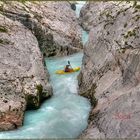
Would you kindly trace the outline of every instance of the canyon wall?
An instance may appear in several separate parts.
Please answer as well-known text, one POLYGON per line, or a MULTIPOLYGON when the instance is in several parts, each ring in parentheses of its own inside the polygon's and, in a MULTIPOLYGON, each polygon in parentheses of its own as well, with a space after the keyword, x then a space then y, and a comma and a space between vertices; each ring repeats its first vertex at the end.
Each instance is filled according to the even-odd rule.
POLYGON ((43 59, 39 48, 38 43, 34 35, 24 26, 17 21, 13 21, 1 15, 0 16, 0 130, 4 129, 5 130, 15 128, 22 125, 23 117, 25 109, 30 109, 39 108, 41 101, 48 97, 52 95, 52 89, 48 81, 49 80, 45 69, 43 65, 43 59))
POLYGON ((80 15, 80 21, 83 28, 89 31, 89 39, 87 43, 84 47, 84 55, 82 63, 82 70, 78 78, 79 82, 79 94, 83 96, 88 98, 91 102, 93 106, 89 119, 89 125, 87 129, 81 136, 81 138, 140 138, 140 124, 139 120, 140 112, 140 101, 139 103, 140 95, 140 20, 140 4, 136 2, 88 2, 83 8, 80 15))

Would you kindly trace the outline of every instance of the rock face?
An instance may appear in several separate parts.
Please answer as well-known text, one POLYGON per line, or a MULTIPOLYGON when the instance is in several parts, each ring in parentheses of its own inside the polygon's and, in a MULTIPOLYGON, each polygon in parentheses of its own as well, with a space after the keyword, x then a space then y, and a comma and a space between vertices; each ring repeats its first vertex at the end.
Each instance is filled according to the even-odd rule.
POLYGON ((41 102, 52 95, 52 89, 49 83, 49 76, 43 65, 45 56, 53 56, 66 55, 81 51, 82 47, 81 38, 81 28, 78 24, 74 10, 74 5, 68 2, 43 2, 35 1, 31 2, 27 1, 1 1, 0 4, 0 69, 0 131, 6 130, 10 130, 18 127, 22 125, 23 120, 24 116, 24 111, 27 109, 34 109, 39 108, 41 102))
POLYGON ((81 24, 85 29, 89 31, 89 40, 84 49, 84 55, 82 67, 82 70, 78 78, 79 80, 79 94, 89 98, 91 102, 94 106, 89 119, 89 125, 86 131, 82 134, 81 138, 140 138, 140 123, 139 119, 140 113, 140 52, 140 4, 135 2, 90 2, 85 5, 81 12, 81 16, 80 18, 81 24))
POLYGON ((14 20, 18 20, 32 31, 36 37, 39 43, 40 49, 44 52, 44 56, 66 55, 81 51, 82 46, 81 39, 81 27, 80 27, 76 18, 76 15, 74 10, 72 10, 71 6, 74 7, 68 2, 44 2, 46 1, 36 2, 38 1, 32 2, 27 1, 25 2, 18 2, 14 1, 12 2, 8 1, 10 2, 3 2, 0 9, 2 13, 8 17, 13 19, 14 20))
POLYGON ((42 56, 38 46, 38 43, 34 35, 24 26, 17 21, 13 21, 7 18, 0 14, 0 131, 5 130, 13 129, 18 127, 22 125, 24 114, 25 109, 34 108, 38 108, 42 100, 52 95, 52 89, 48 82, 48 77, 45 69, 44 69, 42 56))

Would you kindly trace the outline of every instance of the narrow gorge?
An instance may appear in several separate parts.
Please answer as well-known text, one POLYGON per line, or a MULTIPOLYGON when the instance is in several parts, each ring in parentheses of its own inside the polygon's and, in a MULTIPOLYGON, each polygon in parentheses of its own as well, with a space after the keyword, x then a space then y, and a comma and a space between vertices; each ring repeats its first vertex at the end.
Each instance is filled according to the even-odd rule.
POLYGON ((84 139, 91 138, 140 138, 140 128, 139 119, 140 105, 139 101, 140 97, 140 76, 139 72, 140 66, 139 50, 140 42, 140 2, 136 1, 107 1, 109 2, 63 1, 58 2, 50 1, 1 1, 0 4, 0 91, 0 139, 54 138, 80 138, 84 139), (81 67, 80 72, 74 72, 69 74, 59 75, 55 73, 58 70, 63 70, 70 60, 71 68, 81 67))
MULTIPOLYGON (((55 71, 59 69, 63 69, 69 59, 71 61, 72 67, 79 66, 81 65, 81 61, 83 56, 82 51, 82 42, 86 42, 87 39, 85 31, 82 36, 82 29, 79 25, 76 15, 80 11, 80 7, 76 9, 76 13, 71 9, 71 5, 67 2, 27 2, 23 3, 15 2, 9 2, 7 3, 2 3, 2 13, 5 17, 4 18, 4 23, 8 17, 10 21, 16 22, 18 21, 24 25, 26 30, 24 36, 26 36, 25 40, 28 42, 27 37, 32 43, 31 37, 27 36, 28 28, 33 33, 34 41, 34 45, 38 50, 39 54, 39 47, 43 55, 39 55, 41 62, 36 66, 32 68, 37 71, 40 76, 47 71, 46 75, 46 79, 48 80, 47 84, 42 83, 35 81, 33 87, 35 91, 34 96, 30 90, 31 87, 28 87, 27 100, 24 100, 27 98, 21 97, 24 102, 25 106, 23 111, 28 110, 39 108, 39 109, 32 111, 27 111, 24 115, 22 111, 22 122, 24 116, 23 126, 15 130, 0 132, 0 138, 74 138, 78 137, 87 126, 87 122, 88 116, 90 109, 90 104, 88 100, 82 97, 77 94, 77 78, 78 73, 74 73, 69 75, 56 75, 55 71), (44 71, 40 71, 41 67, 38 67, 42 64, 48 68, 44 71), (47 100, 40 106, 41 101, 51 96, 53 96, 47 100), (65 55, 70 55, 71 56, 63 57, 59 57, 65 55), (77 54, 71 55, 75 52, 80 52, 77 54), (43 19, 38 21, 38 18, 43 19), (54 56, 56 57, 49 57, 54 56)), ((6 130, 13 129, 23 124, 18 124, 18 120, 12 120, 13 118, 7 118, 5 115, 4 118, 5 122, 2 122, 1 129, 6 130)), ((28 62, 30 58, 25 57, 28 61, 24 62, 24 67, 28 62)), ((20 49, 28 44, 23 40, 23 45, 20 49)), ((30 75, 31 78, 36 80, 35 75, 30 75)), ((37 57, 35 57, 31 60, 36 62, 37 57)), ((9 109, 10 114, 14 111, 9 109)), ((6 28, 5 23, 2 27, 6 28)), ((38 53, 37 52, 34 48, 34 53, 38 53)), ((76 6, 83 6, 80 4, 76 6)), ((18 35, 19 39, 20 39, 19 33, 18 35)), ((30 49, 28 53, 31 53, 30 49)), ((13 98, 15 97, 12 93, 13 98)), ((33 50, 33 46, 31 49, 33 50)), ((16 109, 18 108, 16 105, 16 109)))

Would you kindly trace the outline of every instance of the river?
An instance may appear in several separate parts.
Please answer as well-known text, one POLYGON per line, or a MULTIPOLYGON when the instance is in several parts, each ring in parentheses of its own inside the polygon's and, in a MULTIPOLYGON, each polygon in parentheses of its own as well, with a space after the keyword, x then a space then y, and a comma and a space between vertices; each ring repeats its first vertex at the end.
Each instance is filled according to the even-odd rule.
MULTIPOLYGON (((15 138, 68 138, 77 138, 87 126, 88 115, 90 110, 90 105, 89 101, 85 98, 82 97, 77 94, 77 75, 80 73, 78 72, 70 74, 60 75, 55 74, 55 71, 59 69, 64 69, 64 67, 67 63, 68 59, 71 63, 72 67, 81 66, 83 54, 82 53, 78 53, 73 55, 65 57, 53 58, 46 58, 46 62, 47 68, 50 74, 50 77, 51 83, 53 87, 54 94, 50 99, 45 101, 41 106, 40 109, 32 111, 26 111, 25 115, 24 124, 23 126, 16 130, 4 132, 0 132, 0 139, 15 138)), ((84 30, 82 39, 84 44, 87 41, 88 35, 84 30)), ((80 3, 76 5, 77 8, 76 13, 78 13, 82 7, 80 3)))

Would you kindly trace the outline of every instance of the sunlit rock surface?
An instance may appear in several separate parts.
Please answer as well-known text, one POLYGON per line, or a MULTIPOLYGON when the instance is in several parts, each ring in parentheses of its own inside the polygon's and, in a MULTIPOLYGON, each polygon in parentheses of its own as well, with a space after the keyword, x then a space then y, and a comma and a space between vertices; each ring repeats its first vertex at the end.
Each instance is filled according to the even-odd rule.
POLYGON ((79 76, 79 94, 84 96, 90 99, 93 104, 97 103, 96 107, 92 109, 91 115, 89 119, 89 126, 87 130, 83 133, 82 138, 140 138, 140 123, 139 119, 140 113, 140 101, 139 103, 140 95, 140 31, 140 20, 140 4, 135 2, 91 2, 86 4, 82 10, 80 20, 82 25, 85 29, 89 31, 89 40, 87 44, 84 48, 84 56, 83 61, 82 70, 79 76))
POLYGON ((81 39, 81 28, 78 23, 74 9, 73 11, 69 2, 52 2, 46 1, 48 2, 42 1, 38 1, 28 2, 30 1, 23 2, 11 1, 7 1, 2 3, 1 4, 0 12, 10 18, 14 20, 18 20, 32 31, 36 37, 39 43, 39 45, 44 54, 44 56, 67 55, 77 52, 81 51, 82 46, 81 39))
POLYGON ((22 125, 23 118, 25 109, 28 108, 32 109, 40 107, 40 102, 46 98, 48 98, 52 93, 51 87, 48 83, 48 75, 44 69, 42 56, 38 46, 38 43, 34 35, 24 26, 17 21, 13 21, 1 15, 0 16, 0 130, 7 130, 16 128, 22 125))

